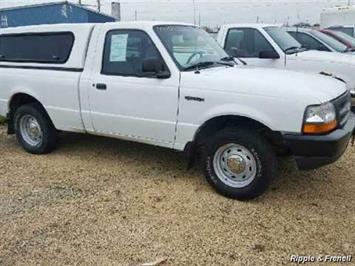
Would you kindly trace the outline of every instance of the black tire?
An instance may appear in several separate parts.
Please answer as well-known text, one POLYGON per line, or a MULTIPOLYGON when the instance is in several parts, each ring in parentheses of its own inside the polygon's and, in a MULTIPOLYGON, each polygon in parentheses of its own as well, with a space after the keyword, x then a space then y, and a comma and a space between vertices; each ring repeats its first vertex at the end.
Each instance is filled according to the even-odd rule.
MULTIPOLYGON (((271 178, 275 175, 277 166, 277 160, 274 152, 270 144, 259 134, 254 130, 246 128, 232 127, 234 128, 227 128, 219 132, 209 140, 204 150, 203 159, 204 172, 207 180, 218 193, 226 197, 239 200, 250 200, 260 196, 267 190, 271 178), (220 175, 218 176, 214 167, 214 159, 219 150, 230 144, 236 144, 245 147, 247 151, 251 153, 257 170, 253 170, 255 174, 248 180, 252 180, 250 184, 247 184, 243 187, 230 186, 226 184, 227 181, 222 182, 221 178, 226 176, 220 175)), ((222 169, 218 172, 221 173, 222 169)))
POLYGON ((58 136, 57 131, 49 117, 45 111, 42 106, 36 103, 31 103, 19 107, 16 111, 14 117, 14 123, 16 136, 19 143, 23 148, 26 151, 32 154, 46 154, 50 152, 55 149, 57 141, 58 136), (21 118, 27 115, 30 115, 36 119, 42 132, 42 138, 40 142, 36 145, 32 145, 26 141, 23 133, 20 127, 21 118))

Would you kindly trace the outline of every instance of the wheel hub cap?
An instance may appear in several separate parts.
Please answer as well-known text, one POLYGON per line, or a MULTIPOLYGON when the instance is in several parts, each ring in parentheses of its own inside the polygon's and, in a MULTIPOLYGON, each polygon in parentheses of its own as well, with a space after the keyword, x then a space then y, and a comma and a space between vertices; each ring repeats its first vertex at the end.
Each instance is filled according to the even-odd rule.
POLYGON ((241 157, 237 155, 233 155, 227 159, 227 165, 230 171, 236 174, 240 174, 244 172, 245 172, 246 168, 246 164, 245 160, 241 157))
POLYGON ((252 183, 256 176, 257 170, 257 163, 255 158, 252 152, 245 147, 241 145, 231 143, 223 146, 218 149, 215 154, 213 160, 213 164, 215 172, 217 176, 222 182, 228 186, 235 188, 242 188, 247 186, 252 183))
POLYGON ((29 125, 28 130, 30 135, 35 138, 39 136, 40 128, 39 130, 38 124, 32 121, 31 121, 29 125))
POLYGON ((37 120, 36 118, 35 118, 31 115, 23 115, 25 116, 21 117, 20 124, 20 132, 23 139, 26 143, 32 146, 36 146, 40 144, 42 142, 43 134, 40 125, 37 120))

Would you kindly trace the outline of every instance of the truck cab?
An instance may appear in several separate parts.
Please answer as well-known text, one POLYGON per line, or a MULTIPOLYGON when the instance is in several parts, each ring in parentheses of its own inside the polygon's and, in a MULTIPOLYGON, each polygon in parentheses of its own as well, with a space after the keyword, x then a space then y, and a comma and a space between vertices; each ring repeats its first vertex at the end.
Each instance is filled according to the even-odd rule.
MULTIPOLYGON (((37 26, 0 30, 0 77, 2 88, 0 92, 0 114, 8 118, 9 134, 15 134, 20 145, 30 154, 45 154, 55 150, 60 131, 76 132, 116 138, 163 147, 186 153, 191 163, 197 157, 201 158, 206 179, 218 193, 230 198, 244 200, 255 198, 264 193, 277 168, 277 156, 285 153, 293 156, 300 169, 314 169, 335 162, 345 152, 355 126, 355 118, 350 111, 350 94, 344 82, 328 76, 273 69, 248 67, 230 57, 205 31, 194 25, 172 22, 120 22, 120 23, 37 26)), ((265 52, 264 57, 271 55, 265 52)))

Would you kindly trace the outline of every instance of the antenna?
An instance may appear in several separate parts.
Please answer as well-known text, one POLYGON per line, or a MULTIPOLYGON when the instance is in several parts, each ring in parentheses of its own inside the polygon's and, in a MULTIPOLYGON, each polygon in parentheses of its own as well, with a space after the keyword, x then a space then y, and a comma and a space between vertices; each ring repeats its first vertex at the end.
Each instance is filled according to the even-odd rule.
POLYGON ((195 0, 193 0, 193 11, 194 21, 194 25, 196 25, 196 9, 195 0))
POLYGON ((101 12, 101 0, 97 0, 97 4, 98 12, 101 12))

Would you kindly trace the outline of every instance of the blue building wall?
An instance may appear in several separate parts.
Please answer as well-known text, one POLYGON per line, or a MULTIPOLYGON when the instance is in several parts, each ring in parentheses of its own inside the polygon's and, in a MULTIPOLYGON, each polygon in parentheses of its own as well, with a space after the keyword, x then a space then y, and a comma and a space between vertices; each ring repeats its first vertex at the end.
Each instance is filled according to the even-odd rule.
POLYGON ((116 20, 112 17, 100 14, 93 11, 88 10, 79 6, 68 3, 59 3, 57 4, 53 4, 39 5, 20 8, 6 9, 0 10, 0 28, 21 26, 45 24, 70 23, 97 23, 112 22, 116 20))

